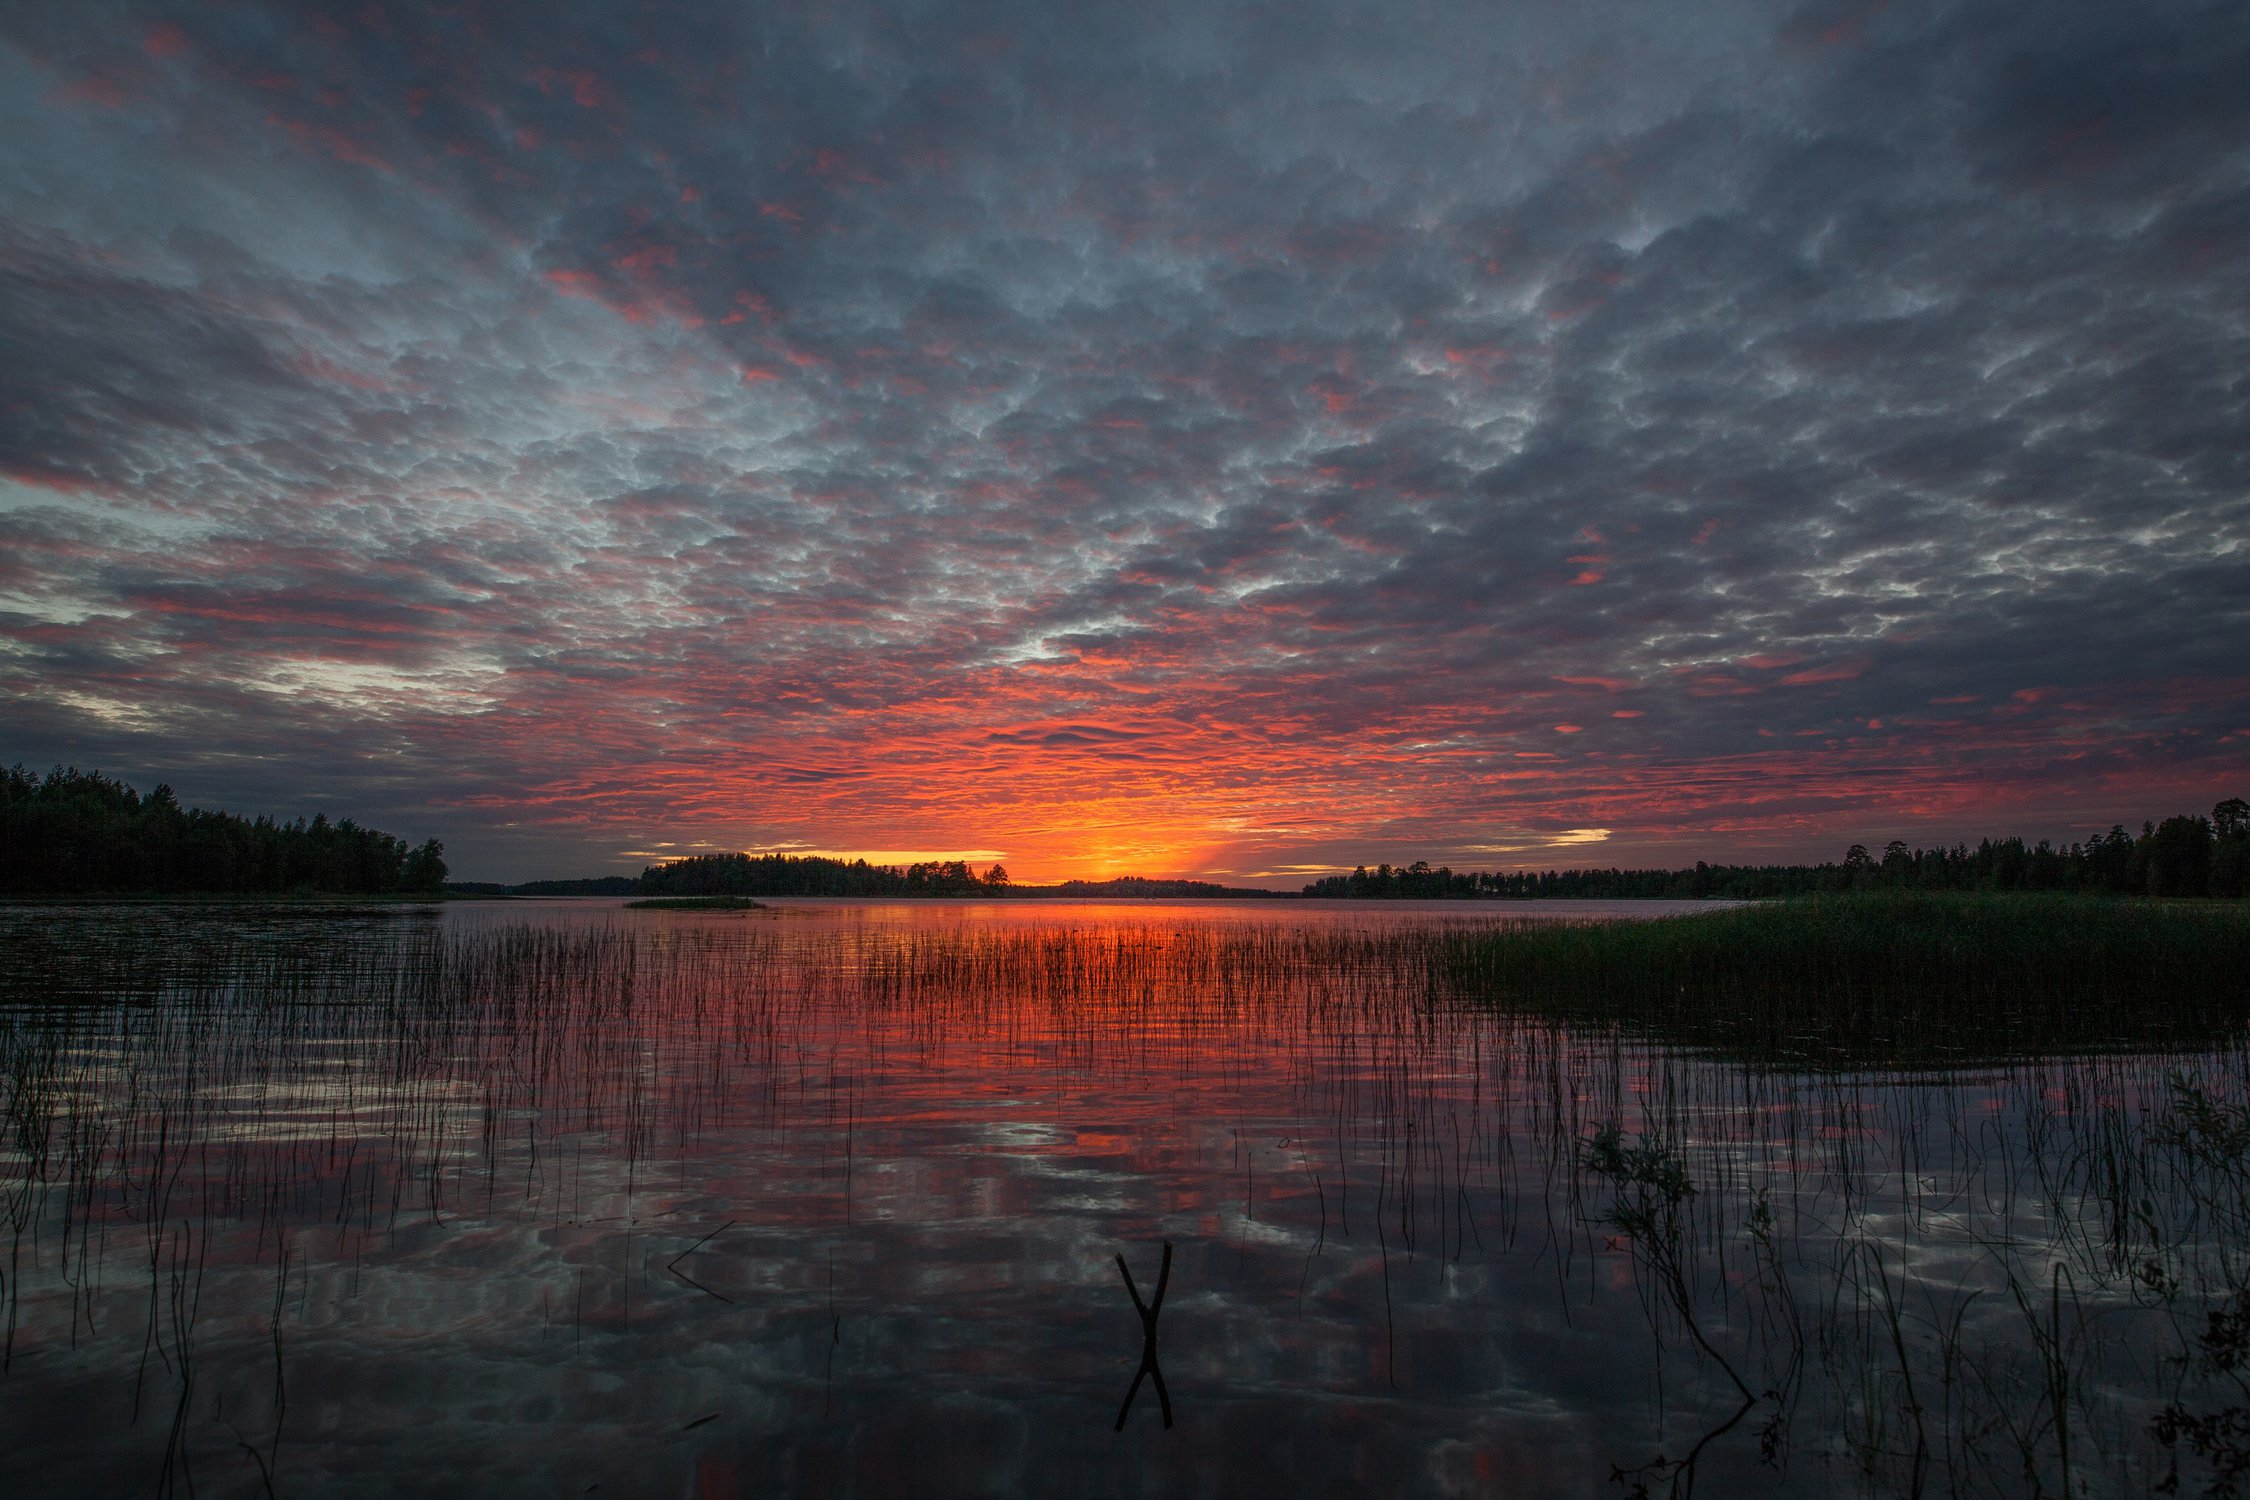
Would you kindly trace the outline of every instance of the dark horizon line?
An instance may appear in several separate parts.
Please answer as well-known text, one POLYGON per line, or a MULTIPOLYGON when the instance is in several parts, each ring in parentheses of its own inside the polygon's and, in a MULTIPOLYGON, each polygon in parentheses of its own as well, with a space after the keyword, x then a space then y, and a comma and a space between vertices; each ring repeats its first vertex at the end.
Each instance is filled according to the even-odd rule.
POLYGON ((890 899, 947 899, 1090 895, 1270 899, 1466 899, 1751 897, 1862 889, 2041 890, 2231 897, 2250 894, 2250 804, 2235 796, 2218 801, 2210 815, 2184 814, 2144 822, 2137 838, 2118 823, 2103 835, 2065 845, 2008 835, 1924 848, 1893 839, 1879 857, 1856 842, 1836 862, 1747 864, 1697 862, 1691 867, 1588 867, 1459 872, 1420 860, 1401 867, 1384 862, 1314 879, 1295 892, 1182 877, 1130 876, 1018 885, 997 862, 980 878, 966 860, 920 862, 900 868, 812 855, 734 853, 694 855, 645 868, 641 875, 519 882, 453 882, 448 887, 466 894, 627 894, 650 889, 682 895, 702 889, 748 895, 875 895, 890 899), (914 880, 909 889, 870 891, 755 888, 760 871, 809 872, 823 870, 914 880))

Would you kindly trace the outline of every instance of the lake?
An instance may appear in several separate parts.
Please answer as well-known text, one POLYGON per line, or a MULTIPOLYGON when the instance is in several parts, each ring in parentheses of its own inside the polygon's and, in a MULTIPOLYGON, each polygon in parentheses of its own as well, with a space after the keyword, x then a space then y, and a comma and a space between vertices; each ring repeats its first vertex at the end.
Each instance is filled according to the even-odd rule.
POLYGON ((1455 978, 1450 944, 1507 921, 1641 919, 1692 903, 783 903, 743 914, 642 911, 582 900, 353 909, 137 905, 0 909, 1 1205, 0 1493, 810 1495, 2145 1495, 2174 1470, 2198 1494, 2250 1433, 2245 1051, 2233 1037, 2197 1049, 1966 1059, 1941 1069, 1789 1068, 1486 998, 1455 978), (1152 1342, 1135 1301, 1152 1299, 1169 1256, 1152 1342))

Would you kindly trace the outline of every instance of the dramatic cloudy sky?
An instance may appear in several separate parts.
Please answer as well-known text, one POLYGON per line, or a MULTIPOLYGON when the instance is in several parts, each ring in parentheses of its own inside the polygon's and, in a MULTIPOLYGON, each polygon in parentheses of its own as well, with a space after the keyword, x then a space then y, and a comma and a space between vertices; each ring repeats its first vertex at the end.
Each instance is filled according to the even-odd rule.
POLYGON ((1000 856, 1020 878, 1134 872, 1271 878, 1387 857, 1479 866, 1725 858, 2007 829, 2062 838, 2250 789, 2250 10, 2222 3, 1159 3, 101 3, 0 3, 0 757, 102 768, 238 811, 341 812, 448 845, 463 876, 594 873, 705 845, 1000 856))

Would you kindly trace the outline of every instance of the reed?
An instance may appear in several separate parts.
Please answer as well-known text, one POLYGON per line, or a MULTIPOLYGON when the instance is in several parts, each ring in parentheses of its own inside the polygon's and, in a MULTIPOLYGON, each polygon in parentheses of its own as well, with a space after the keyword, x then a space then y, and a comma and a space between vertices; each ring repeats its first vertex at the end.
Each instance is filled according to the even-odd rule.
POLYGON ((2197 1046, 2240 1033, 2250 1012, 2250 907, 2239 903, 2126 901, 2064 895, 1869 894, 1801 897, 1647 921, 1524 925, 1488 934, 1454 934, 1442 961, 1447 978, 1466 993, 1573 1022, 1618 1022, 1657 1038, 1788 1065, 1922 1065, 2076 1052, 2197 1046))

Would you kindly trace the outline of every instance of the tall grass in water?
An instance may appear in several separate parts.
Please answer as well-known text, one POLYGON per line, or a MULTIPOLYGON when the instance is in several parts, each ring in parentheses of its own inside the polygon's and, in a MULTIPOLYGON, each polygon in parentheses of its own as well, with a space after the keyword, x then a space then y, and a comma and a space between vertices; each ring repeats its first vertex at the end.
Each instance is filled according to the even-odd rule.
POLYGON ((1495 933, 1453 935, 1441 961, 1448 979, 1466 992, 1559 1018, 1630 1024, 1664 1040, 1714 1047, 1754 1059, 1797 1064, 1914 1065, 2083 1051, 2191 1046, 2239 1034, 2250 1017, 2250 904, 2209 902, 2149 902, 2057 895, 1859 894, 1798 898, 1639 922, 1526 925, 1495 933))

